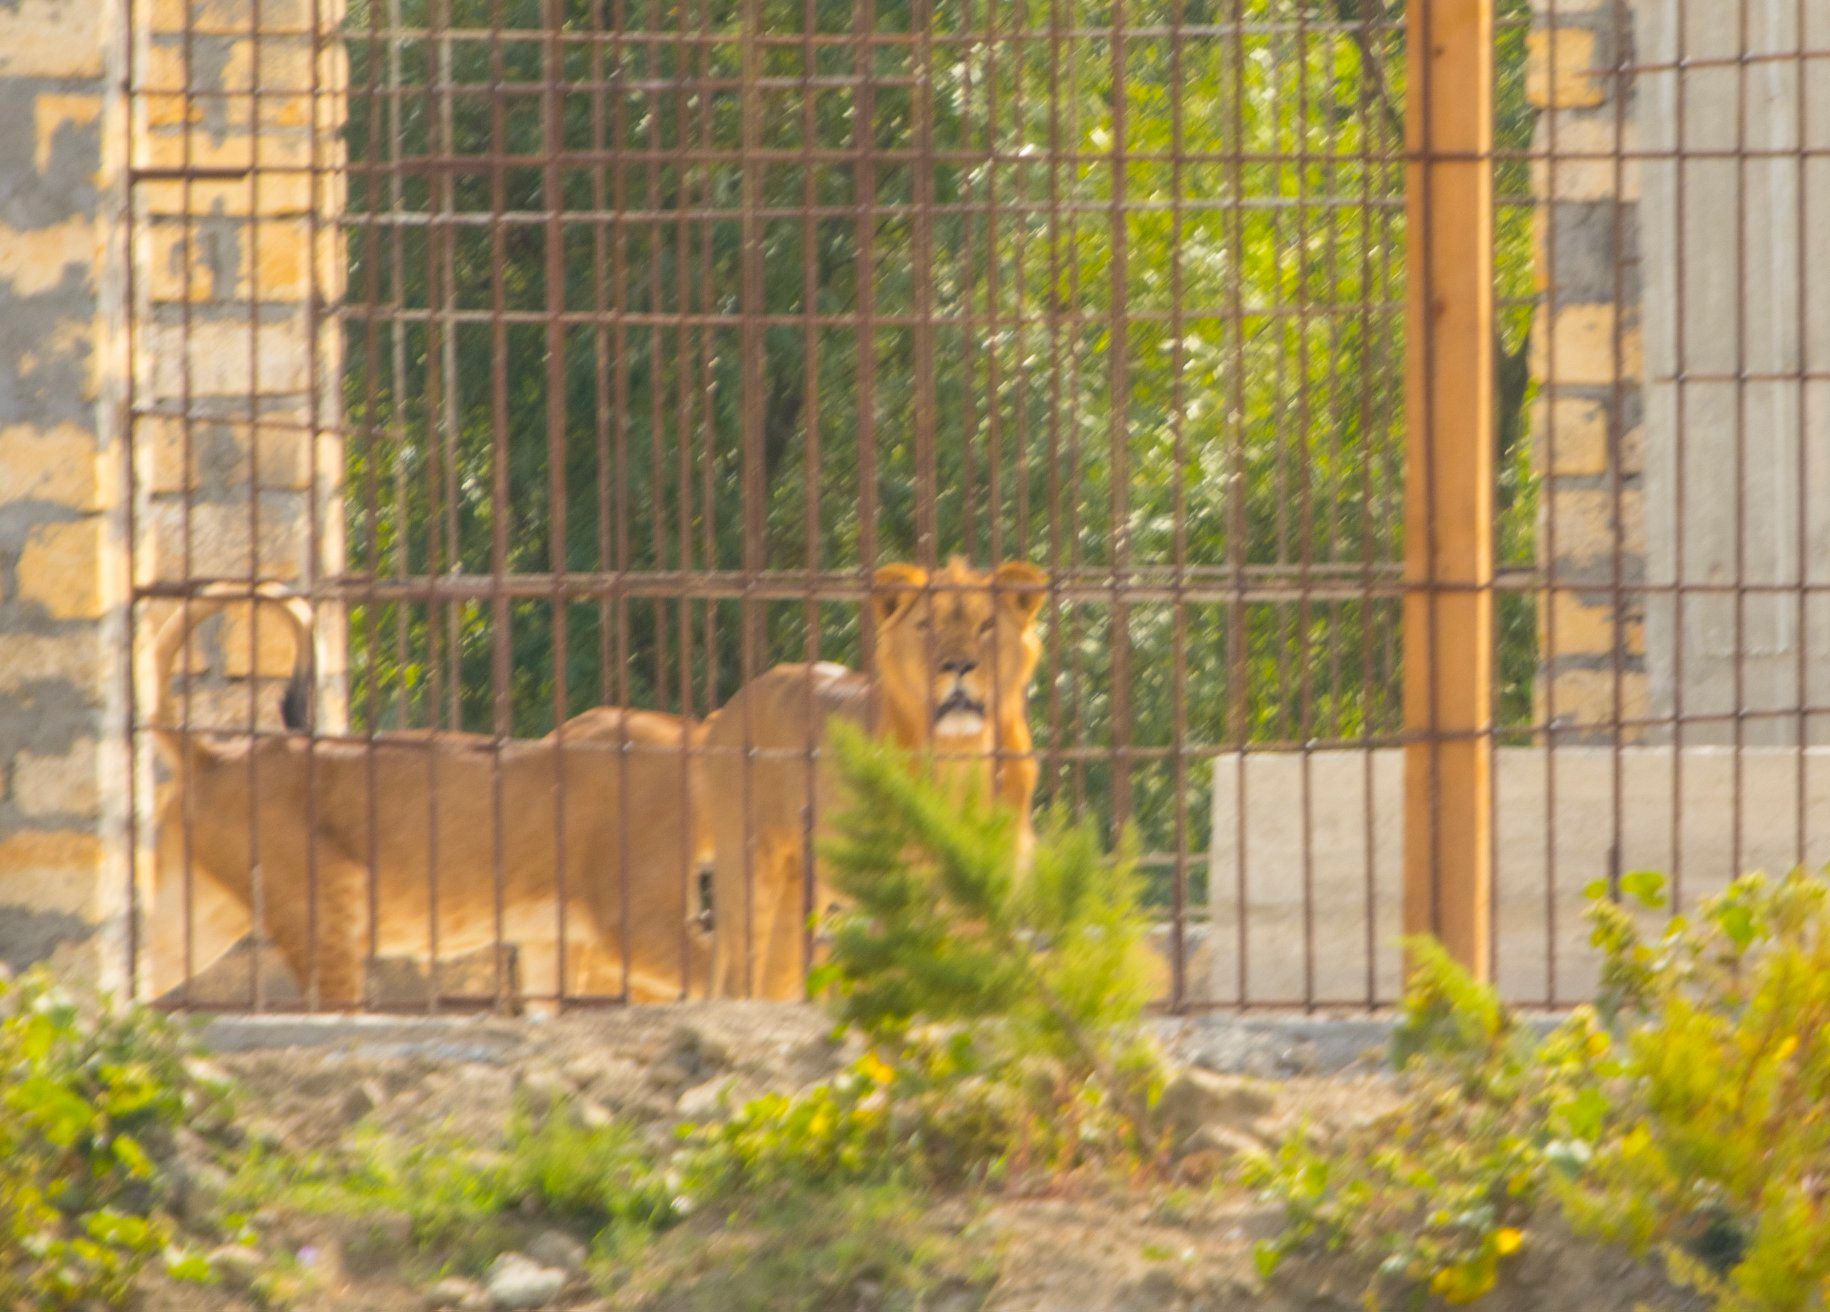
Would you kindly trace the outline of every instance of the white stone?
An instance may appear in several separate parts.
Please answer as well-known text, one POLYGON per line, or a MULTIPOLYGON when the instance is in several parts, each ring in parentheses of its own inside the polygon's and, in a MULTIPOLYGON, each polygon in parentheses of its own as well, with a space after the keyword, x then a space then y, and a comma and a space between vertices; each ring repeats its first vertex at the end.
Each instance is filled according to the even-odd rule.
POLYGON ((582 1272, 588 1257, 588 1248, 576 1238, 557 1229, 543 1232, 527 1245, 526 1255, 542 1266, 570 1273, 582 1272))
POLYGON ((540 1308, 546 1306, 559 1296, 568 1281, 567 1272, 541 1265, 523 1254, 509 1252, 497 1258, 486 1275, 485 1288, 491 1307, 504 1310, 540 1308))

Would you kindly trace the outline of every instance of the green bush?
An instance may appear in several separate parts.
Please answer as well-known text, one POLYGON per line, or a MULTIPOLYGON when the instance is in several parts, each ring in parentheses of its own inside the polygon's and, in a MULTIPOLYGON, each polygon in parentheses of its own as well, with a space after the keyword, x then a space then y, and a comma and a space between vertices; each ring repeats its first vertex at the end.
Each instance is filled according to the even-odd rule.
MULTIPOLYGON (((1830 1304, 1830 1005, 1830 884, 1795 873, 1778 881, 1748 876, 1702 906, 1695 917, 1673 917, 1660 935, 1648 937, 1624 907, 1599 902, 1594 913, 1595 940, 1607 954, 1603 1005, 1624 1037, 1623 1076, 1612 1081, 1611 1130, 1565 1198, 1574 1222, 1589 1233, 1664 1253, 1676 1278, 1709 1295, 1724 1312, 1800 1312, 1830 1304)), ((1662 884, 1646 877, 1637 890, 1644 905, 1663 906, 1662 884)))
POLYGON ((1491 1289, 1532 1225, 1554 1210, 1579 1234, 1664 1258, 1669 1276, 1727 1312, 1804 1312, 1830 1305, 1830 1116, 1830 885, 1814 876, 1744 877, 1689 917, 1673 916, 1653 935, 1641 921, 1664 906, 1663 880, 1642 871, 1620 881, 1630 904, 1612 900, 1603 883, 1590 888, 1592 940, 1602 955, 1600 998, 1541 1040, 1428 941, 1411 945, 1416 965, 1393 1051, 1403 1082, 1400 1106, 1364 1128, 1328 1142, 1300 1133, 1251 1171, 1255 1184, 1287 1207, 1285 1232, 1260 1250, 1267 1275, 1290 1253, 1320 1247, 1374 1268, 1368 1293, 1426 1289, 1451 1302, 1472 1301, 1491 1289))
POLYGON ((123 1298, 140 1270, 157 1259, 179 1278, 208 1279, 207 1263, 176 1245, 165 1205, 170 1184, 157 1163, 166 1159, 175 1133, 185 1123, 206 1123, 221 1114, 225 1086, 201 1064, 183 1033, 156 1013, 70 992, 39 970, 0 985, 0 1306, 52 1309, 123 1298))
POLYGON ((1543 1041, 1503 1007, 1492 990, 1471 980, 1432 939, 1409 944, 1414 965, 1392 1050, 1404 1093, 1397 1109, 1325 1142, 1306 1132, 1292 1136, 1274 1155, 1248 1165, 1247 1180, 1286 1206, 1286 1229, 1257 1252, 1261 1272, 1270 1276, 1291 1252, 1320 1246, 1369 1268, 1368 1303, 1425 1290, 1450 1303, 1473 1302, 1496 1286, 1504 1260, 1521 1247, 1532 1212, 1546 1199, 1557 1175, 1588 1158, 1607 1109, 1594 1084, 1594 1065, 1612 1046, 1590 1011, 1580 1010, 1543 1041))
POLYGON ((1018 871, 1016 818, 1005 808, 935 783, 903 752, 841 725, 834 733, 835 752, 851 799, 824 854, 835 887, 850 903, 831 925, 831 960, 819 976, 840 1022, 857 1027, 895 1074, 886 1087, 892 1101, 929 1110, 928 1124, 957 1145, 1003 1137, 1026 1139, 1038 1159, 1063 1164, 1116 1138, 1135 1151, 1153 1146, 1149 1104, 1161 1082, 1155 1052, 1140 1039, 1140 1023, 1153 986, 1138 881, 1129 858, 1107 859, 1092 827, 1045 818, 1025 869, 1018 871))

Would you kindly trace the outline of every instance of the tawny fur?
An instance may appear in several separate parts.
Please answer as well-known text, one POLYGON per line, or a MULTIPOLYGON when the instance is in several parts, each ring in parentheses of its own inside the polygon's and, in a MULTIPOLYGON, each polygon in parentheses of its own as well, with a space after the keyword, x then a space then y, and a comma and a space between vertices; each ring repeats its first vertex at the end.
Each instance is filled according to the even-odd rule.
MULTIPOLYGON (((257 918, 313 1003, 334 1009, 361 1004, 366 959, 372 954, 446 958, 501 942, 516 944, 524 995, 549 1000, 559 994, 559 906, 565 903, 565 995, 620 995, 662 1001, 704 988, 709 948, 695 918, 694 873, 709 856, 709 826, 691 805, 706 726, 668 714, 608 707, 587 711, 544 739, 504 742, 461 733, 397 734, 362 740, 176 731, 169 702, 172 667, 196 622, 248 595, 246 588, 211 588, 171 618, 154 642, 154 739, 176 776, 160 807, 151 929, 155 997, 184 974, 184 910, 192 902, 213 904, 209 938, 221 943, 224 914, 257 918), (187 863, 195 897, 184 894, 187 863)), ((310 615, 303 602, 265 586, 256 595, 289 623, 296 646, 294 693, 310 678, 310 615)), ((192 952, 191 972, 210 964, 192 952)))
MULTIPOLYGON (((1037 772, 1026 700, 1041 650, 1035 627, 1047 577, 1032 565, 1009 562, 985 576, 956 560, 932 576, 911 564, 886 565, 875 574, 870 602, 876 625, 875 667, 869 676, 830 664, 778 666, 751 682, 721 709, 706 735, 704 761, 714 852, 712 995, 794 999, 804 995, 809 850, 840 804, 831 769, 814 756, 833 717, 858 723, 912 751, 929 752, 942 774, 971 775, 1021 816, 1025 848, 1037 772), (943 713, 955 694, 982 708, 976 726, 969 710, 943 713)), ((815 872, 812 909, 823 909, 831 900, 815 872)))

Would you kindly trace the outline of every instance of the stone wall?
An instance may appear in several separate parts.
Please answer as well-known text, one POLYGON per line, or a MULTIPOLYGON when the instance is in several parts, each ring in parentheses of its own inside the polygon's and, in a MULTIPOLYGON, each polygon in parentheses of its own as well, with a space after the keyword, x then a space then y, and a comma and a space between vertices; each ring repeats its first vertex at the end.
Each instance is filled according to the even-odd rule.
MULTIPOLYGON (((321 308, 339 297, 344 270, 339 233, 345 70, 338 0, 21 0, 0 6, 0 92, 14 127, 0 153, 0 609, 0 962, 15 968, 46 958, 115 986, 126 982, 131 836, 146 840, 162 779, 146 750, 128 752, 133 700, 142 716, 152 691, 129 666, 176 602, 133 599, 136 586, 201 577, 312 579, 341 563, 340 328, 321 308)), ((291 662, 278 627, 234 612, 201 631, 187 662, 195 723, 232 728, 249 722, 251 680, 263 723, 273 722, 273 681, 291 662)), ((339 728, 338 671, 323 669, 321 727, 339 728)), ((320 615, 323 651, 343 651, 335 615, 320 615)))
POLYGON ((1830 299, 1818 285, 1830 263, 1830 60, 1804 56, 1830 43, 1830 0, 1737 4, 1714 0, 1534 0, 1529 92, 1539 113, 1534 180, 1543 302, 1533 333, 1537 467, 1544 479, 1538 547, 1551 584, 1541 619, 1540 713, 1562 728, 1559 740, 1612 741, 1617 669, 1621 717, 1648 722, 1621 735, 1623 741, 1670 742, 1676 720, 1687 743, 1780 745, 1830 742, 1830 717, 1803 713, 1830 694, 1830 609, 1813 598, 1830 556, 1830 519, 1815 510, 1830 494, 1830 387, 1830 299))
MULTIPOLYGON (((1542 477, 1537 553, 1548 582, 1540 610, 1541 667, 1537 719, 1554 727, 1557 741, 1611 741, 1616 717, 1628 721, 1644 719, 1648 709, 1644 593, 1636 591, 1645 581, 1643 386, 1640 305, 1638 161, 1614 158, 1635 150, 1633 81, 1616 75, 1616 65, 1631 61, 1632 19, 1626 0, 1537 0, 1528 44, 1527 95, 1539 112, 1533 145, 1537 267, 1542 295, 1532 331, 1531 375, 1538 386, 1531 417, 1536 469, 1542 477)), ((1628 730, 1621 738, 1635 742, 1644 731, 1628 730)))
POLYGON ((24 0, 0 6, 0 111, 10 126, 0 137, 0 497, 0 961, 13 968, 47 956, 86 972, 122 965, 118 932, 127 884, 123 834, 123 718, 129 681, 123 632, 126 579, 122 546, 124 387, 121 214, 126 164, 119 12, 94 0, 24 0))
MULTIPOLYGON (((339 35, 341 6, 326 0, 138 0, 144 20, 136 26, 136 162, 143 171, 134 187, 139 355, 136 377, 135 475, 144 518, 134 552, 136 581, 226 578, 303 582, 341 566, 340 324, 316 308, 341 296, 342 128, 347 56, 339 35)), ((275 723, 277 686, 292 662, 289 643, 278 623, 253 621, 243 607, 201 628, 192 654, 191 719, 218 726, 275 723)), ((144 641, 175 603, 143 606, 137 631, 144 641)), ((342 651, 323 615, 321 652, 342 651)))

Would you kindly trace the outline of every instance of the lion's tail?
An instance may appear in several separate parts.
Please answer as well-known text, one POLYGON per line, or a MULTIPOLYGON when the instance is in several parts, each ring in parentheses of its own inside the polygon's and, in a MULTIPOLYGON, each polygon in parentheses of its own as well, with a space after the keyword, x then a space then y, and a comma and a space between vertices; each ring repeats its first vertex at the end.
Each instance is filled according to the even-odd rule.
POLYGON ((173 668, 194 627, 209 616, 240 600, 275 606, 290 626, 294 644, 294 664, 281 706, 282 720, 288 729, 303 729, 309 721, 313 678, 312 614, 306 602, 279 583, 263 582, 251 588, 235 583, 210 584, 199 590, 161 628, 154 641, 152 657, 155 686, 150 723, 155 745, 175 764, 195 743, 177 730, 170 687, 173 668))

